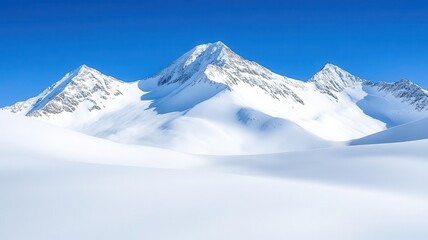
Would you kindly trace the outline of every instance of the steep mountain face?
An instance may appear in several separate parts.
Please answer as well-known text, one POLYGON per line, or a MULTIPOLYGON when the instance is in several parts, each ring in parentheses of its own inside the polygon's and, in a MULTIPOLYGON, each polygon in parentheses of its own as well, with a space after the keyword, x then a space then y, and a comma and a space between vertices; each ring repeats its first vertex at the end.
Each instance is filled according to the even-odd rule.
POLYGON ((274 98, 289 97, 298 102, 301 102, 298 96, 293 93, 289 88, 290 85, 297 87, 304 86, 301 82, 276 74, 256 63, 244 59, 235 53, 220 41, 212 44, 205 44, 196 47, 181 57, 170 66, 158 74, 154 77, 140 83, 142 87, 146 81, 156 81, 159 86, 168 85, 178 82, 182 84, 188 81, 193 84, 199 81, 208 81, 225 85, 229 90, 240 84, 247 84, 260 89, 274 98))
POLYGON ((326 64, 322 69, 311 78, 310 78, 308 82, 313 82, 320 91, 328 94, 337 100, 335 93, 344 91, 347 88, 354 88, 358 85, 360 85, 365 81, 355 76, 332 64, 326 64))
POLYGON ((67 74, 60 80, 46 89, 39 95, 26 101, 17 103, 3 109, 12 112, 38 118, 42 118, 49 122, 49 118, 54 117, 58 122, 58 116, 75 113, 80 109, 84 112, 98 111, 105 108, 109 102, 121 97, 123 89, 128 84, 111 77, 105 75, 96 70, 83 65, 77 69, 67 74))
POLYGON ((377 83, 356 77, 340 68, 331 64, 327 64, 323 69, 312 77, 308 82, 314 83, 319 91, 329 95, 337 101, 339 95, 348 95, 352 100, 366 115, 371 117, 384 123, 387 128, 403 124, 423 118, 427 116, 428 99, 428 95, 426 90, 408 80, 401 80, 397 82, 390 83, 382 82, 377 83))
POLYGON ((381 82, 377 83, 365 81, 363 87, 363 91, 367 94, 364 98, 357 102, 357 104, 366 114, 383 122, 387 125, 388 128, 400 125, 427 117, 428 95, 426 90, 408 80, 400 80, 400 81, 392 83, 381 82))
POLYGON ((303 100, 292 90, 296 88, 304 88, 304 83, 274 73, 254 62, 246 60, 239 56, 221 42, 209 44, 204 44, 196 47, 178 59, 168 67, 156 75, 147 79, 140 81, 139 86, 143 91, 152 92, 144 98, 155 100, 155 105, 159 111, 164 112, 163 108, 166 104, 168 110, 185 110, 204 100, 208 99, 216 94, 225 90, 237 92, 242 92, 240 88, 242 85, 252 87, 254 91, 260 92, 275 99, 286 99, 300 104, 304 104, 303 100), (188 102, 186 98, 194 98, 195 101, 188 102), (175 105, 170 109, 169 105, 175 102, 175 105), (193 92, 188 94, 189 87, 193 92), (201 92, 204 94, 197 94, 201 92))
POLYGON ((276 152, 308 149, 338 145, 333 141, 345 141, 363 137, 384 130, 389 127, 428 117, 428 95, 426 91, 409 81, 400 81, 396 83, 375 83, 359 78, 332 64, 328 64, 306 82, 296 80, 276 74, 256 63, 242 58, 221 42, 216 42, 197 46, 179 58, 166 68, 154 76, 132 83, 125 83, 102 74, 94 69, 84 66, 70 73, 36 97, 2 109, 29 116, 57 125, 73 129, 91 135, 129 144, 141 144, 168 148, 185 152, 208 154, 231 154, 276 152))
POLYGON ((391 83, 382 82, 374 83, 368 82, 367 85, 376 88, 377 91, 384 94, 390 94, 394 97, 401 100, 403 103, 407 103, 414 106, 415 110, 419 111, 423 111, 428 109, 428 92, 419 86, 415 84, 409 80, 404 79, 397 82, 391 83))

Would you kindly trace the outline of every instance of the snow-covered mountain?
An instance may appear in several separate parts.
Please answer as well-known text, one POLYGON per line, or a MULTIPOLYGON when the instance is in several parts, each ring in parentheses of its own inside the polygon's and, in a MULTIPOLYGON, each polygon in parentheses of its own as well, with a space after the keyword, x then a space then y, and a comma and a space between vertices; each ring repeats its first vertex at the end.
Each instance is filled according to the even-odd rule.
POLYGON ((50 86, 37 96, 29 99, 27 101, 19 102, 11 106, 3 108, 3 110, 41 119, 59 125, 63 125, 66 119, 69 124, 77 120, 78 115, 87 114, 91 112, 100 110, 109 107, 109 103, 121 97, 129 84, 103 74, 96 70, 85 65, 83 65, 73 71, 66 74, 62 79, 50 86))
POLYGON ((338 99, 334 93, 341 92, 348 88, 353 88, 358 85, 365 81, 351 74, 332 64, 326 64, 322 69, 311 78, 308 82, 314 83, 317 88, 320 91, 327 94, 336 99, 338 99))
POLYGON ((125 83, 104 75, 93 69, 83 66, 69 74, 36 97, 2 109, 4 110, 29 116, 57 125, 73 129, 87 134, 125 143, 158 146, 186 152, 216 154, 277 152, 331 146, 336 141, 345 141, 362 137, 384 130, 389 127, 428 117, 428 92, 408 80, 395 83, 376 83, 359 78, 332 64, 327 64, 308 81, 300 81, 279 75, 256 63, 242 58, 221 42, 198 45, 159 73, 146 79, 131 83, 125 83))
POLYGON ((405 79, 400 80, 400 81, 392 83, 381 82, 377 83, 372 83, 368 82, 367 85, 368 85, 378 89, 376 90, 384 94, 390 94, 394 97, 402 100, 402 102, 406 102, 413 106, 417 110, 422 111, 428 109, 428 91, 415 84, 409 80, 405 79))

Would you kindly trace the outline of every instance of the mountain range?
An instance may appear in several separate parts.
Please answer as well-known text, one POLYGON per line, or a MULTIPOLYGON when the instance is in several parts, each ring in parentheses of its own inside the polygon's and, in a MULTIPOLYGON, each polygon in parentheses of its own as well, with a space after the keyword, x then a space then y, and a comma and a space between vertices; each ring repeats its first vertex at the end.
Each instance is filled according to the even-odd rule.
POLYGON ((196 46, 154 76, 133 82, 124 82, 84 65, 69 73, 37 96, 4 108, 2 110, 34 118, 55 125, 75 130, 90 135, 123 143, 161 147, 189 153, 208 154, 246 154, 281 152, 363 143, 368 136, 398 126, 411 123, 428 117, 428 91, 408 80, 401 80, 397 82, 375 82, 359 78, 332 64, 327 64, 309 80, 303 81, 279 75, 252 61, 244 59, 220 41, 196 46))

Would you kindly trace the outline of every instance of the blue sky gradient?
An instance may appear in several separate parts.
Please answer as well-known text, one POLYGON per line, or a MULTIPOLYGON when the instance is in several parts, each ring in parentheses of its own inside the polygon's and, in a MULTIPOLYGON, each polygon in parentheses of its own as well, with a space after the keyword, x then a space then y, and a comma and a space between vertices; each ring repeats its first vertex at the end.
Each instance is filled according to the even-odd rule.
POLYGON ((405 77, 428 89, 428 4, 424 1, 356 1, 336 0, 314 1, 305 0, 295 1, 250 0, 246 1, 126 1, 93 1, 46 1, 0 0, 0 84, 1 88, 0 107, 34 96, 68 72, 82 64, 86 64, 104 73, 126 81, 142 79, 156 73, 195 45, 221 40, 241 56, 259 63, 277 73, 305 81, 326 63, 333 63, 360 77, 376 81, 396 81, 405 77))

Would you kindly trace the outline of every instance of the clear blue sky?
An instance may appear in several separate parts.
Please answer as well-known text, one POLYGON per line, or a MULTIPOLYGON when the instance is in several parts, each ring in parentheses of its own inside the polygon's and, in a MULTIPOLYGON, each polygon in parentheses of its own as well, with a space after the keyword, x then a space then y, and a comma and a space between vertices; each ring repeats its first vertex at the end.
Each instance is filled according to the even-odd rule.
POLYGON ((82 64, 86 64, 114 77, 127 81, 145 78, 156 73, 182 54, 198 44, 221 40, 241 56, 259 63, 280 74, 306 80, 326 63, 333 63, 363 78, 378 81, 394 81, 407 78, 427 88, 428 84, 428 2, 411 0, 401 1, 361 1, 332 0, 316 1, 303 0, 289 1, 256 0, 238 1, 198 1, 194 0, 178 1, 114 1, 108 0, 90 1, 44 1, 0 0, 0 107, 34 96, 68 72, 82 64))

